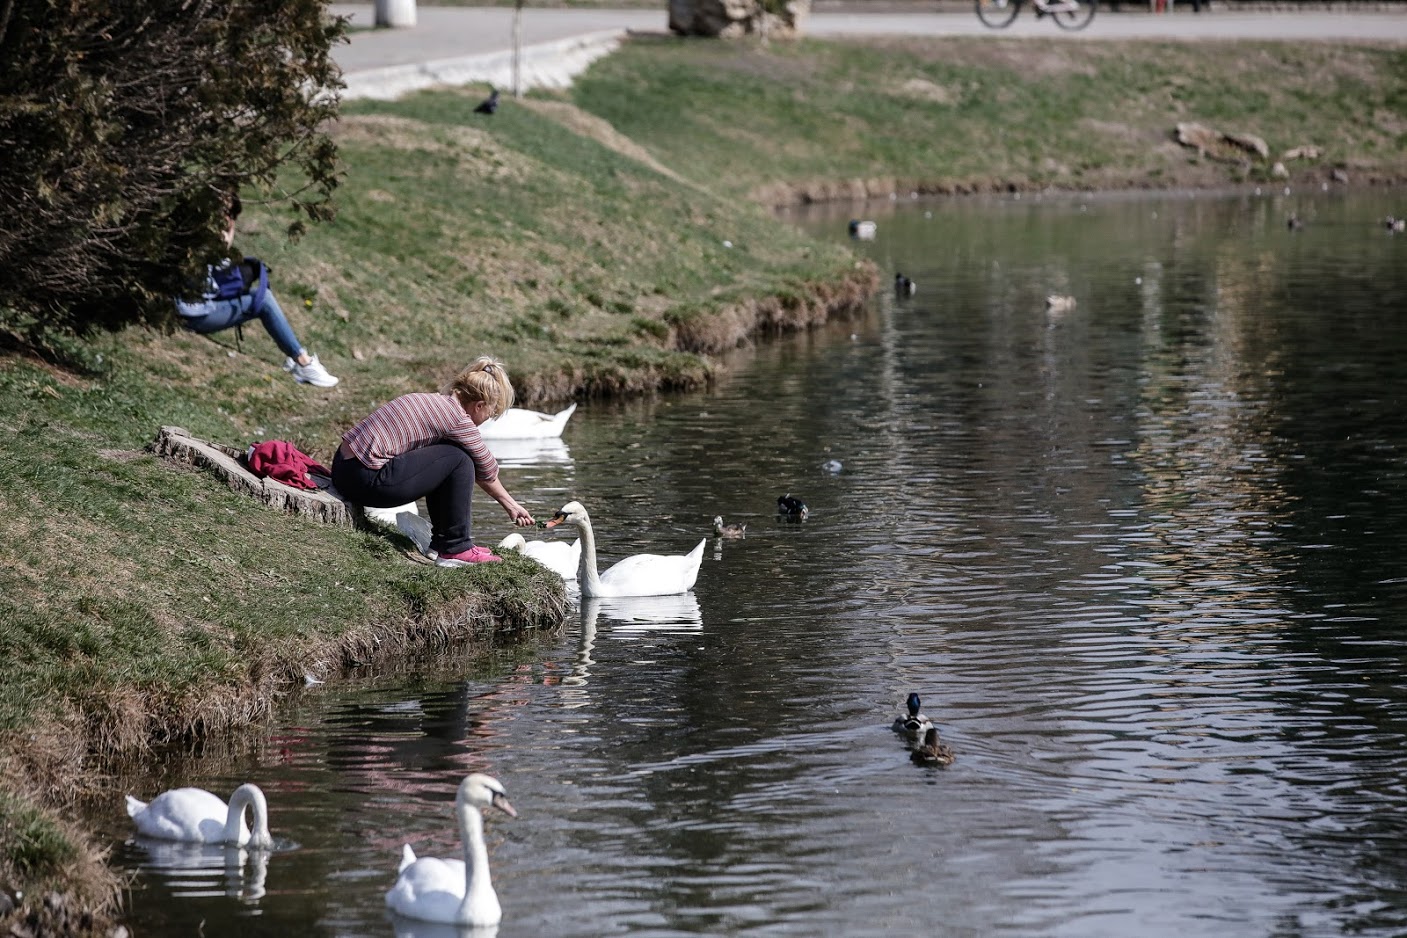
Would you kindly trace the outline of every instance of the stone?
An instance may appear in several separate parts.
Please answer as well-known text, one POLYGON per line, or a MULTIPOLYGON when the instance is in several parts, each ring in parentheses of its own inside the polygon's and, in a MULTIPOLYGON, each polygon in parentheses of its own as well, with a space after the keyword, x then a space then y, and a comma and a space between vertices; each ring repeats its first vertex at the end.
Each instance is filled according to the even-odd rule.
POLYGON ((1289 173, 1283 162, 1276 161, 1273 165, 1270 172, 1272 178, 1281 179, 1289 178, 1289 173))
POLYGON ((1253 134, 1240 132, 1224 132, 1222 136, 1227 141, 1240 148, 1254 153, 1264 160, 1269 158, 1269 148, 1266 142, 1260 137, 1253 134))
POLYGON ((233 448, 196 439, 181 427, 163 426, 149 449, 167 460, 210 471, 225 482, 231 490, 248 495, 273 508, 309 517, 326 523, 349 526, 360 526, 362 515, 360 509, 341 499, 333 488, 308 490, 291 487, 273 479, 256 476, 241 462, 242 452, 233 448))
POLYGON ((795 38, 800 33, 803 20, 810 12, 810 0, 668 0, 668 23, 670 31, 683 35, 730 39, 751 35, 761 35, 771 38, 795 38))
POLYGON ((1219 146, 1220 136, 1216 131, 1201 124, 1193 122, 1179 122, 1176 126, 1176 137, 1178 142, 1184 146, 1194 148, 1204 153, 1212 152, 1219 146))
POLYGON ((1334 168, 1331 172, 1331 179, 1335 182, 1345 184, 1349 183, 1349 176, 1345 169, 1339 168, 1334 168))
POLYGON ((1286 161, 1291 161, 1299 159, 1316 160, 1320 157, 1321 152, 1319 147, 1311 145, 1305 145, 1290 149, 1284 153, 1283 158, 1286 161))

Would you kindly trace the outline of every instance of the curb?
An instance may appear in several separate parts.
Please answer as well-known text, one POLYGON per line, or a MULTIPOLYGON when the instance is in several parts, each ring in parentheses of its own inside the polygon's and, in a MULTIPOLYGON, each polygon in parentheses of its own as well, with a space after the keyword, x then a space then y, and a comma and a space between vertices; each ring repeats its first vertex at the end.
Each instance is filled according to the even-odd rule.
MULTIPOLYGON (((497 52, 344 73, 345 88, 340 95, 343 100, 364 99, 390 100, 411 92, 431 87, 486 83, 505 90, 513 89, 513 52, 508 50, 497 52)), ((521 90, 537 87, 564 88, 594 61, 615 51, 626 30, 608 30, 522 47, 519 66, 521 90)))

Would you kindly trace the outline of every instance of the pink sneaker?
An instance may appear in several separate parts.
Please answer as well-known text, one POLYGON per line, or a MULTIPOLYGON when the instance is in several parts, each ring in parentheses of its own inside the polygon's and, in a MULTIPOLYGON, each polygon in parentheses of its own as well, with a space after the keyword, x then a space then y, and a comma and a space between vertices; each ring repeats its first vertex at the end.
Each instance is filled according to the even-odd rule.
POLYGON ((476 546, 464 551, 452 554, 439 553, 435 560, 436 565, 444 567, 456 567, 485 562, 500 562, 502 558, 492 553, 489 549, 480 546, 476 546))

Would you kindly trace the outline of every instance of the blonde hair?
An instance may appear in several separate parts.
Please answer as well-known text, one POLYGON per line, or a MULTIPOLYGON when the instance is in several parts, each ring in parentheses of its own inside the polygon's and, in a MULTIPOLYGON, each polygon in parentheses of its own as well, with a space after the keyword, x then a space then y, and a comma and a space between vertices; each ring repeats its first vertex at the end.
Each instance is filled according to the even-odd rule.
POLYGON ((493 417, 500 417, 514 403, 514 390, 503 363, 489 356, 481 356, 458 374, 450 385, 449 390, 466 410, 475 402, 482 400, 488 402, 493 407, 493 417))

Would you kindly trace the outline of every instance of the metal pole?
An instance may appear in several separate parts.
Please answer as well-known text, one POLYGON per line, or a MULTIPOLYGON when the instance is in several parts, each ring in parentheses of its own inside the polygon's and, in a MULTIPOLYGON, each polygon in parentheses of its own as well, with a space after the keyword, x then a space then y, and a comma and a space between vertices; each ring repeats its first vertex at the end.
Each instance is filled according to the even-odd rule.
POLYGON ((512 89, 515 99, 522 98, 521 71, 521 48, 522 36, 521 32, 522 0, 515 0, 512 42, 513 46, 512 67, 512 89))

